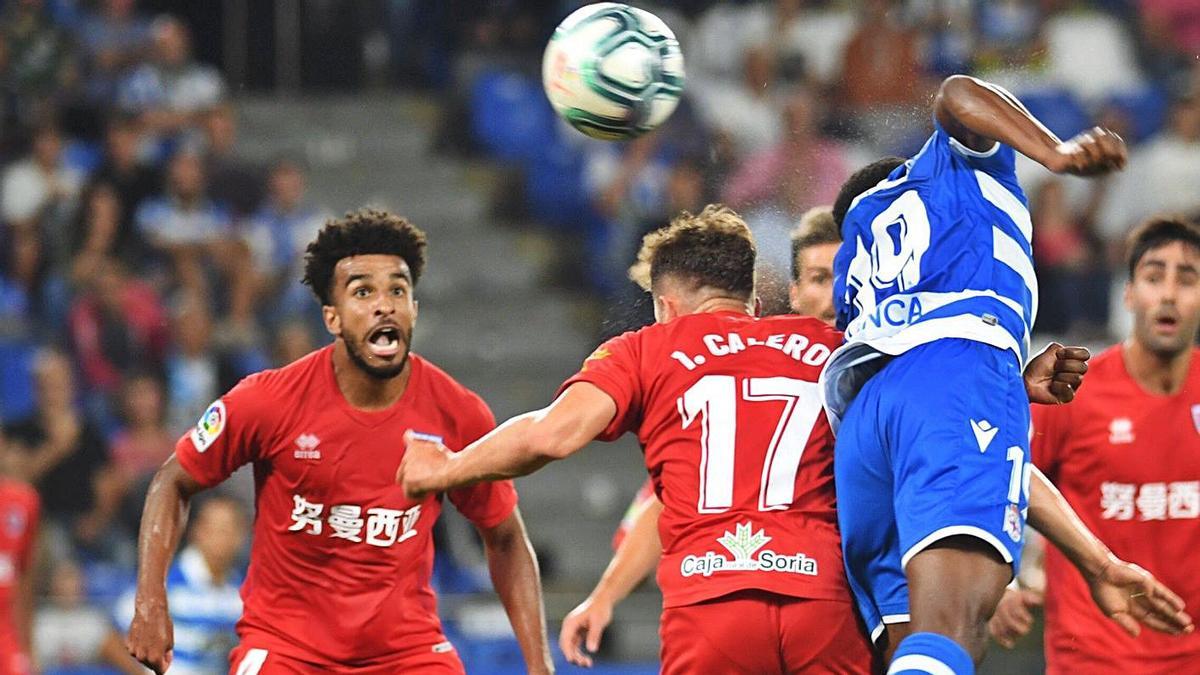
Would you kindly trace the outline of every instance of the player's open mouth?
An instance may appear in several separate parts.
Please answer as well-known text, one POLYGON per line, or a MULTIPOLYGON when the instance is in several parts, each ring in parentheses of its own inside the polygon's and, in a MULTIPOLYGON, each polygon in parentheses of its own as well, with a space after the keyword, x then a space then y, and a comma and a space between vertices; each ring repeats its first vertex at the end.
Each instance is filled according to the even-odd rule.
POLYGON ((1172 316, 1160 316, 1155 319, 1155 327, 1161 331, 1168 332, 1174 332, 1177 328, 1178 322, 1176 318, 1172 316))
POLYGON ((399 353, 401 343, 399 330, 395 327, 385 326, 372 331, 367 337, 367 349, 374 355, 381 358, 391 358, 399 353))

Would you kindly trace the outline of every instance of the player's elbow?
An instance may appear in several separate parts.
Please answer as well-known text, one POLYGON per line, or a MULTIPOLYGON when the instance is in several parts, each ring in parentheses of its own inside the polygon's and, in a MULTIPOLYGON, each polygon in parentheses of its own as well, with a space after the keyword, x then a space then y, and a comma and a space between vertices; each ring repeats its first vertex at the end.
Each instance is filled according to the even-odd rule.
POLYGON ((941 84, 934 100, 934 111, 939 121, 945 124, 949 120, 959 120, 970 114, 977 96, 980 86, 978 80, 966 75, 957 74, 947 77, 941 84))

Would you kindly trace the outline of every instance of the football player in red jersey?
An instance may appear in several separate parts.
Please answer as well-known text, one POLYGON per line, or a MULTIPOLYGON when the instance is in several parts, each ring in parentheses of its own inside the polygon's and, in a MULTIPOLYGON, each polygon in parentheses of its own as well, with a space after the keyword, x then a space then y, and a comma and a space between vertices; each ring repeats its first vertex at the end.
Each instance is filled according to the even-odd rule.
MULTIPOLYGON (((668 228, 647 235, 634 276, 653 292, 657 324, 613 339, 595 351, 547 408, 515 417, 456 455, 438 443, 406 434, 407 451, 396 478, 410 495, 531 473, 550 461, 567 457, 593 439, 612 440, 625 431, 637 432, 662 510, 657 519, 662 551, 658 579, 665 599, 661 623, 663 672, 805 672, 870 673, 873 656, 850 605, 834 516, 831 431, 815 391, 817 372, 841 334, 815 319, 789 315, 756 320, 753 285, 754 245, 742 219, 724 207, 709 206, 698 217, 685 213, 668 228)), ((1161 630, 1179 630, 1190 621, 1177 598, 1148 574, 1112 556, 1041 481, 1033 481, 1029 519, 1088 573, 1094 597, 1111 614, 1132 617, 1161 630)), ((1027 392, 1033 401, 1070 401, 1084 365, 1074 351, 1056 346, 1035 357, 1024 373, 1027 392)))
POLYGON ((31 672, 31 635, 35 581, 32 568, 40 519, 40 500, 36 491, 29 485, 7 477, 8 445, 0 429, 0 527, 0 675, 26 675, 31 672))
MULTIPOLYGON (((1085 523, 1121 557, 1136 560, 1174 589, 1190 607, 1200 606, 1200 579, 1187 562, 1200 548, 1200 363, 1195 345, 1200 323, 1200 227, 1180 219, 1166 217, 1149 220, 1130 234, 1125 305, 1135 318, 1131 336, 1093 359, 1086 386, 1070 406, 1034 407, 1032 453, 1035 462, 1057 485, 1085 523)), ((1048 673, 1146 674, 1194 672, 1200 663, 1200 633, 1174 637, 1150 633, 1127 635, 1092 606, 1087 587, 1057 551, 1048 550, 1045 557, 1046 653, 1048 673)), ((992 634, 1006 646, 1030 629, 1033 620, 1027 608, 1038 603, 1033 591, 1013 589, 1006 594, 991 624, 992 634)))
MULTIPOLYGON (((586 599, 566 616, 560 629, 559 646, 572 664, 590 667, 593 659, 581 648, 586 641, 587 652, 596 652, 599 648, 601 635, 611 621, 614 609, 657 565, 662 550, 656 524, 663 505, 655 496, 653 481, 647 480, 634 497, 614 537, 613 545, 616 553, 596 586, 586 599)), ((790 311, 796 314, 818 318, 831 327, 835 319, 832 296, 833 260, 842 239, 829 206, 812 208, 804 214, 791 237, 792 247, 791 282, 788 289, 790 311)))
MULTIPOLYGON (((231 674, 347 673, 381 675, 403 672, 463 673, 462 663, 442 632, 430 579, 434 553, 430 531, 443 505, 439 494, 409 500, 391 478, 405 450, 397 440, 409 430, 464 446, 494 427, 494 418, 482 399, 409 349, 418 306, 412 294, 425 265, 425 235, 401 217, 364 209, 327 223, 307 250, 305 280, 321 303, 325 324, 335 342, 283 368, 251 375, 215 403, 180 442, 149 488, 140 531, 138 584, 128 648, 134 657, 160 674, 171 665, 172 627, 164 587, 166 572, 181 533, 191 495, 219 483, 242 464, 254 463, 256 508, 250 566, 242 591, 245 610, 237 628, 241 644, 231 654, 231 674)), ((502 481, 446 492, 446 496, 481 532, 494 585, 508 613, 530 673, 551 673, 538 571, 510 482, 502 481)))

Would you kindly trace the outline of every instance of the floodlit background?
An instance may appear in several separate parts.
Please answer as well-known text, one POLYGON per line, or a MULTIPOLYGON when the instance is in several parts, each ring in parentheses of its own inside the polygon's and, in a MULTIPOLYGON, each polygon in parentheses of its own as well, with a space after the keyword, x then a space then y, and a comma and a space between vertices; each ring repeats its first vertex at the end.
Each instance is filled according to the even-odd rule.
MULTIPOLYGON (((623 275, 641 236, 678 211, 722 200, 746 216, 760 243, 766 305, 782 308, 789 271, 787 232, 808 207, 829 203, 850 171, 882 154, 912 154, 930 131, 929 97, 945 74, 969 72, 1003 84, 1063 138, 1097 123, 1119 130, 1132 147, 1125 174, 1097 181, 1054 178, 1026 162, 1020 170, 1033 214, 1042 299, 1037 331, 1098 347, 1125 333, 1119 301, 1121 238, 1141 218, 1160 209, 1200 214, 1200 5, 1194 0, 921 0, 634 3, 658 13, 680 37, 688 75, 684 101, 660 131, 628 144, 590 141, 557 121, 541 94, 540 54, 555 24, 580 3, 561 0, 208 0, 3 0, 0 9, 0 414, 5 430, 0 465, 37 486, 45 505, 35 652, 45 672, 107 672, 134 567, 135 534, 146 482, 210 402, 247 373, 285 363, 326 342, 315 303, 298 283, 300 253, 325 216, 366 204, 382 205, 407 216, 430 234, 430 271, 418 290, 422 311, 414 348, 482 394, 501 418, 545 403, 599 339, 650 320, 649 307, 623 275)), ((610 535, 644 474, 634 442, 595 446, 518 484, 530 533, 541 558, 553 640, 561 617, 586 595, 610 557, 610 535)), ((468 525, 449 516, 440 527, 437 579, 443 619, 471 672, 519 672, 520 660, 468 525)), ((651 581, 620 607, 601 654, 602 672, 656 672, 658 594, 651 581)), ((1040 672, 1040 638, 1035 633, 1012 654, 994 649, 985 673, 1040 672)), ((221 489, 249 504, 251 488, 243 475, 221 489)))

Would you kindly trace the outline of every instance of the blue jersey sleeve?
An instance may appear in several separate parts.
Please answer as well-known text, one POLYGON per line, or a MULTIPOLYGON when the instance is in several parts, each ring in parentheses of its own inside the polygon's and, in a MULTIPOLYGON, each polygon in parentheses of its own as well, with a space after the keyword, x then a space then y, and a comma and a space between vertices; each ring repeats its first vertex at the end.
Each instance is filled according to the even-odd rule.
POLYGON ((972 150, 951 136, 935 118, 934 123, 934 132, 919 153, 913 158, 911 171, 914 176, 929 177, 940 174, 955 167, 981 171, 1006 184, 1016 185, 1016 153, 1011 147, 997 142, 987 151, 972 150))

